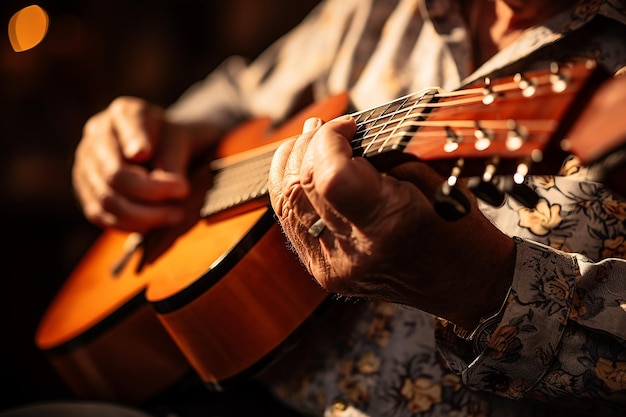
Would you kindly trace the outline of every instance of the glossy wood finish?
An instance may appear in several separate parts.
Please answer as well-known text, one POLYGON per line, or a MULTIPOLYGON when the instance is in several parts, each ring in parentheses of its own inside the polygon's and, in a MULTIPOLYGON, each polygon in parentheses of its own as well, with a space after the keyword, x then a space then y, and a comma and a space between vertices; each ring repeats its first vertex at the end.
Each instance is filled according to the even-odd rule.
MULTIPOLYGON (((199 350, 183 340, 191 334, 198 343, 200 333, 211 340, 216 338, 205 331, 204 321, 225 325, 228 331, 215 330, 234 349, 240 348, 244 352, 230 361, 243 360, 232 371, 216 373, 229 376, 250 366, 285 342, 292 332, 310 316, 328 294, 315 285, 294 254, 287 249, 285 239, 268 211, 268 199, 262 198, 198 221, 154 261, 137 270, 142 250, 131 251, 126 265, 114 274, 115 268, 124 257, 135 235, 107 229, 89 250, 51 302, 36 331, 35 342, 48 356, 63 378, 80 398, 135 402, 148 400, 193 371, 190 361, 202 376, 210 375, 204 362, 221 363, 221 358, 211 359, 209 350, 196 360, 199 350), (170 305, 177 302, 180 310, 163 320, 168 330, 158 320, 152 304, 170 305), (253 234, 249 233, 260 219, 267 214, 272 221, 253 234), (234 305, 243 316, 236 317, 230 310, 234 305), (238 301, 229 304, 225 292, 238 301), (261 311, 275 309, 269 318, 261 311), (151 305, 145 300, 146 291, 150 293, 151 305), (241 265, 224 265, 224 259, 241 265), (181 306, 194 299, 187 310, 181 306), (240 242, 247 236, 243 252, 240 242), (215 295, 211 287, 219 281, 215 295), (272 339, 254 340, 268 336, 272 339)), ((343 95, 304 110, 282 126, 275 128, 265 119, 252 120, 225 136, 218 154, 219 158, 244 159, 269 146, 275 149, 281 141, 300 132, 305 119, 313 114, 328 119, 344 113, 348 97, 343 95)))
MULTIPOLYGON (((232 381, 261 368, 289 344, 291 336, 312 317, 328 295, 311 277, 287 245, 286 239, 273 219, 273 214, 265 207, 215 222, 209 218, 196 227, 209 228, 202 234, 216 238, 210 243, 198 246, 205 259, 214 259, 204 274, 177 274, 152 281, 147 290, 146 297, 159 313, 159 318, 201 378, 209 386, 218 389, 232 381)), ((239 155, 249 151, 238 147, 244 142, 257 141, 252 150, 261 149, 269 143, 278 143, 299 133, 306 118, 316 116, 328 120, 343 114, 348 105, 347 96, 342 95, 307 108, 275 130, 264 120, 255 120, 245 124, 223 140, 220 155, 239 155), (247 138, 243 142, 234 138, 247 138)))
POLYGON ((192 373, 191 367, 155 317, 149 305, 145 303, 130 313, 98 335, 85 341, 79 340, 59 348, 46 352, 49 360, 75 395, 80 399, 103 400, 135 404, 141 404, 169 389, 192 373))
POLYGON ((158 284, 150 286, 146 298, 161 310, 158 316, 203 381, 209 386, 219 390, 235 380, 254 373, 280 355, 282 349, 289 346, 290 339, 301 326, 311 319, 328 295, 305 270, 293 252, 288 249, 282 232, 268 211, 252 233, 244 237, 242 243, 220 260, 220 266, 226 265, 225 270, 212 269, 192 284, 192 291, 182 291, 165 299, 156 299, 152 291, 158 284))

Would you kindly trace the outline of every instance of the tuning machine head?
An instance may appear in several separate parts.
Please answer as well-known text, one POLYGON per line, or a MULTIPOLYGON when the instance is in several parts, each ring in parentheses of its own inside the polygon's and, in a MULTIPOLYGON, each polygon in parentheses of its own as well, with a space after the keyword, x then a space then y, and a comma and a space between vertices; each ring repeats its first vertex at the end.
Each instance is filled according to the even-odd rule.
POLYGON ((560 93, 566 90, 569 84, 569 78, 562 70, 560 65, 556 62, 552 62, 550 65, 550 82, 552 86, 552 91, 556 93, 560 93))
POLYGON ((464 161, 463 159, 459 159, 456 164, 447 180, 441 184, 435 195, 434 208, 437 213, 443 218, 450 221, 459 220, 468 214, 470 210, 470 206, 469 199, 457 188, 458 179, 461 174, 464 161))
POLYGON ((525 163, 520 163, 517 167, 515 174, 509 175, 496 176, 498 161, 499 160, 495 159, 488 163, 482 176, 478 177, 473 177, 468 180, 468 186, 477 198, 494 207, 499 207, 503 205, 505 201, 506 195, 509 195, 527 208, 534 208, 540 199, 536 192, 525 184, 525 178, 529 171, 529 166, 525 163))

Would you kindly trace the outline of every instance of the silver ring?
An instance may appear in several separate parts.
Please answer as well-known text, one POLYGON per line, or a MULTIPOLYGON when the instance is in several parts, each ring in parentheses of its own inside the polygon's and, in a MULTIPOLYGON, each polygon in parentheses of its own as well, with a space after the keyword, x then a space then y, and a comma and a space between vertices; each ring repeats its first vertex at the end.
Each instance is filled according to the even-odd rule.
POLYGON ((326 226, 322 218, 320 218, 308 229, 308 233, 312 236, 317 238, 322 232, 325 228, 326 226))

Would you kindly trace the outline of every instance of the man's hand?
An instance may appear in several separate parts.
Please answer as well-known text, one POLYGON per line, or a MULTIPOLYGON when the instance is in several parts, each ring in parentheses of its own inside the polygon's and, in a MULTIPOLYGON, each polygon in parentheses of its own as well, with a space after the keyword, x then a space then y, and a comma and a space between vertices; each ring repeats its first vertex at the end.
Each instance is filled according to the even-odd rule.
POLYGON ((212 132, 206 131, 201 134, 197 126, 178 125, 168 122, 164 110, 143 100, 132 97, 120 97, 113 101, 108 108, 92 117, 85 125, 82 138, 76 151, 72 175, 74 188, 86 216, 93 223, 102 227, 111 227, 143 233, 155 228, 182 223, 186 214, 185 202, 192 192, 187 170, 195 154, 206 147, 212 132))
POLYGON ((353 156, 349 141, 354 136, 356 127, 353 118, 345 116, 323 125, 319 119, 309 119, 301 136, 282 145, 275 154, 270 171, 270 196, 272 205, 288 239, 303 262, 323 288, 340 294, 384 300, 414 306, 465 327, 475 326, 480 318, 496 311, 501 305, 512 280, 515 252, 513 240, 496 229, 480 212, 474 204, 469 215, 454 222, 442 219, 433 208, 433 197, 443 179, 424 163, 416 162, 402 163, 384 176, 365 159, 353 156), (326 226, 316 237, 308 229, 320 218, 326 226))

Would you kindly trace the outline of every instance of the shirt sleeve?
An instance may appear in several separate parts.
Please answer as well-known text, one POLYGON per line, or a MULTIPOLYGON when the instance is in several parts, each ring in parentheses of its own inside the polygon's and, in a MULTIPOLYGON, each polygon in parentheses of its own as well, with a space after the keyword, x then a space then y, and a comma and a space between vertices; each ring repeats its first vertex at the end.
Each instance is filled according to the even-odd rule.
POLYGON ((625 411, 626 405, 626 260, 611 258, 595 263, 580 255, 565 253, 529 240, 516 238, 517 258, 513 284, 500 322, 486 334, 478 334, 473 348, 452 333, 451 326, 439 326, 436 331, 438 345, 452 370, 461 375, 465 384, 510 398, 532 397, 581 411, 592 410, 599 416, 602 411, 614 416, 617 410, 625 411))

